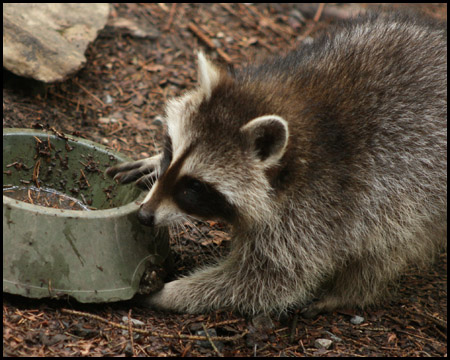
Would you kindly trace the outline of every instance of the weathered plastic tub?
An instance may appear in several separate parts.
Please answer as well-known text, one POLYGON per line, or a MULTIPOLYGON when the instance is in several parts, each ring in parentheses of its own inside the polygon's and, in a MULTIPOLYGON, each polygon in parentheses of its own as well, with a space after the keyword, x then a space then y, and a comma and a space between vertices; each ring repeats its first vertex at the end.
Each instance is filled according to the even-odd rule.
POLYGON ((41 186, 50 187, 67 192, 70 196, 89 202, 89 206, 99 209, 90 211, 66 210, 41 206, 17 200, 3 195, 3 291, 33 298, 71 296, 81 302, 107 302, 130 299, 138 290, 140 281, 148 262, 158 265, 163 263, 169 252, 168 232, 161 228, 156 235, 149 227, 143 227, 137 220, 138 201, 142 196, 139 189, 131 185, 127 186, 119 185, 104 175, 104 170, 115 163, 131 160, 103 146, 84 139, 67 136, 62 137, 50 132, 27 129, 3 129, 3 185, 23 186, 28 181, 35 185, 36 162, 40 159, 38 180, 41 186), (38 141, 50 143, 50 155, 38 155, 38 141), (80 185, 84 182, 84 190, 80 185))

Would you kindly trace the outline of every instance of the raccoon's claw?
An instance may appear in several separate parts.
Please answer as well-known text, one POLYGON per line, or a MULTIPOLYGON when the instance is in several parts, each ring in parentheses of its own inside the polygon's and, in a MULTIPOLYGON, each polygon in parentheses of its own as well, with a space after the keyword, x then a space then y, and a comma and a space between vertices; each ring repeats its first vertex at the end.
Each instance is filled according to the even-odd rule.
POLYGON ((143 190, 147 190, 151 188, 155 182, 157 178, 157 176, 156 172, 152 172, 151 174, 145 175, 139 178, 135 183, 136 186, 143 190))
POLYGON ((195 300, 196 296, 192 300, 190 291, 193 290, 183 279, 179 279, 164 284, 164 287, 160 290, 144 298, 140 298, 139 303, 141 306, 159 310, 162 311, 167 311, 179 313, 199 313, 207 311, 208 306, 202 306, 202 304, 195 300))
POLYGON ((137 179, 143 175, 141 168, 144 160, 140 160, 135 162, 129 162, 121 164, 111 167, 106 170, 106 174, 111 177, 115 180, 121 183, 128 183, 132 181, 137 179))
POLYGON ((320 310, 312 304, 310 306, 303 308, 300 312, 301 316, 306 319, 312 319, 317 317, 322 311, 320 310))
POLYGON ((141 188, 148 189, 152 183, 153 184, 156 179, 158 170, 160 165, 161 154, 145 159, 121 164, 111 167, 106 170, 106 174, 121 184, 127 184, 137 180, 136 185, 141 188))
POLYGON ((115 175, 114 175, 113 179, 118 182, 122 184, 127 184, 140 179, 144 176, 148 176, 144 174, 149 171, 148 170, 144 168, 138 168, 136 169, 131 170, 124 172, 120 172, 115 175))
POLYGON ((175 301, 176 297, 173 291, 179 281, 175 280, 164 285, 163 289, 155 293, 148 296, 142 297, 138 300, 140 305, 151 308, 166 311, 180 311, 175 304, 177 302, 175 301))
POLYGON ((335 295, 327 294, 329 295, 324 295, 308 304, 300 312, 303 318, 311 319, 316 317, 320 314, 326 313, 330 313, 346 305, 348 301, 347 299, 335 295))

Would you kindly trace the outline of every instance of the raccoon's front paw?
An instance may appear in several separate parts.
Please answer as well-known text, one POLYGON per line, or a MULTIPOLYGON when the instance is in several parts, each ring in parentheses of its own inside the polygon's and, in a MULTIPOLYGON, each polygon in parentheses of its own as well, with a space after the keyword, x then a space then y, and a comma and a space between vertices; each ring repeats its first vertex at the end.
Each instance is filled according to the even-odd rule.
POLYGON ((311 305, 303 308, 300 313, 303 318, 308 319, 312 319, 316 318, 319 314, 323 312, 322 310, 316 307, 312 304, 311 305))
POLYGON ((307 319, 312 319, 323 313, 330 313, 345 304, 341 298, 336 296, 331 295, 327 295, 322 298, 314 301, 304 307, 300 312, 302 316, 307 319))
POLYGON ((185 299, 184 302, 180 294, 179 288, 182 283, 180 280, 175 280, 164 285, 163 289, 157 292, 139 300, 140 305, 151 308, 161 310, 167 311, 182 312, 188 311, 188 307, 185 299))
POLYGON ((162 154, 159 154, 152 157, 145 159, 132 162, 127 162, 111 167, 106 170, 106 174, 122 184, 126 184, 135 181, 137 186, 145 190, 148 190, 156 180, 158 176, 162 154))

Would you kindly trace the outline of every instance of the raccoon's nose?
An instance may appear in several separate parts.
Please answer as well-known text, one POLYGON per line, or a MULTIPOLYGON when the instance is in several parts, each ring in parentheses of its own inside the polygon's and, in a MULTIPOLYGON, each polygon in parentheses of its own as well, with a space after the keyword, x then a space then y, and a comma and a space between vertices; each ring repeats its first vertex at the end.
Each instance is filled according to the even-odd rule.
POLYGON ((143 224, 147 226, 154 226, 154 213, 151 211, 146 210, 141 207, 138 212, 138 220, 143 224))

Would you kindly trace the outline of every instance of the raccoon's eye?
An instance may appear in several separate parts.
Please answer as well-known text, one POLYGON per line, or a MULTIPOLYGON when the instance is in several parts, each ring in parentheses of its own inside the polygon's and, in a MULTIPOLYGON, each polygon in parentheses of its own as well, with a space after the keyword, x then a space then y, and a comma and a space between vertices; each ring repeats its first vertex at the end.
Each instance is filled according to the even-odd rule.
POLYGON ((234 209, 228 202, 224 195, 215 189, 214 186, 206 182, 201 181, 189 176, 184 176, 176 183, 174 190, 174 199, 180 209, 189 214, 198 216, 206 219, 217 218, 227 221, 232 221, 234 214, 234 209))
POLYGON ((186 190, 197 194, 202 192, 203 188, 203 186, 201 182, 197 180, 193 179, 191 179, 187 182, 186 186, 186 190))

